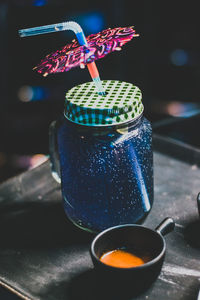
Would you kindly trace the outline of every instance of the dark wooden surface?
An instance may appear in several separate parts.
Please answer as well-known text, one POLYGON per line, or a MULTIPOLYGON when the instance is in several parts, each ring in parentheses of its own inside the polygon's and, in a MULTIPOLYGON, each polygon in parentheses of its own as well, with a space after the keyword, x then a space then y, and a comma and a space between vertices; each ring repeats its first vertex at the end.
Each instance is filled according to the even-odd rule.
MULTIPOLYGON (((106 291, 95 282, 93 268, 89 253, 89 246, 93 236, 78 229, 67 220, 63 211, 60 187, 52 178, 48 161, 42 165, 17 177, 11 179, 0 185, 0 285, 5 286, 25 299, 56 300, 74 300, 78 299, 89 300, 118 300, 135 299, 144 300, 192 300, 197 299, 198 290, 200 286, 200 225, 196 201, 196 196, 200 189, 200 170, 198 166, 199 156, 195 162, 195 156, 190 162, 183 154, 188 155, 183 146, 179 148, 181 161, 177 158, 178 154, 177 148, 175 158, 154 150, 155 198, 152 210, 144 223, 147 227, 154 228, 167 216, 174 218, 176 225, 175 231, 165 236, 167 247, 166 257, 159 277, 150 288, 137 297, 131 295, 110 293, 106 291)), ((173 144, 169 144, 171 155, 173 144)), ((166 144, 161 141, 164 146, 166 151, 166 144)), ((155 141, 159 144, 159 138, 155 141)), ((160 152, 162 147, 158 147, 160 152)))

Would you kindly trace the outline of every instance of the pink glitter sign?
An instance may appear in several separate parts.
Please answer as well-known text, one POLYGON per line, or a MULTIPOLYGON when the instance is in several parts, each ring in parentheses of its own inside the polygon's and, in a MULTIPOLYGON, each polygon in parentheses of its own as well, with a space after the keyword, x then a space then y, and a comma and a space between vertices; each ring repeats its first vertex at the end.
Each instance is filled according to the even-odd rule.
POLYGON ((75 67, 79 66, 83 66, 94 61, 104 57, 106 55, 116 50, 121 50, 121 47, 128 42, 134 37, 138 36, 133 28, 134 27, 118 27, 120 28, 108 29, 104 30, 96 34, 92 34, 85 39, 87 39, 88 47, 84 46, 79 46, 78 42, 75 40, 71 43, 66 45, 59 50, 46 56, 34 69, 39 73, 43 74, 43 76, 47 76, 48 74, 60 72, 65 72, 75 67))

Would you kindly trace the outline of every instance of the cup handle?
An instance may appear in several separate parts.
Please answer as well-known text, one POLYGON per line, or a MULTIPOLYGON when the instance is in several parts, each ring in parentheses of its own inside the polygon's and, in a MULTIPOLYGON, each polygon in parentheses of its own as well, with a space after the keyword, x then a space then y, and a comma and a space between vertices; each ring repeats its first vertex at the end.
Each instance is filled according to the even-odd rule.
POLYGON ((168 233, 171 233, 169 232, 173 231, 174 227, 175 227, 175 223, 173 219, 169 217, 166 218, 157 226, 155 230, 160 234, 164 236, 165 235, 168 233))
POLYGON ((50 162, 51 170, 53 178, 59 183, 61 183, 61 176, 60 167, 58 150, 57 143, 57 130, 58 126, 57 125, 57 121, 53 121, 50 125, 49 130, 49 146, 50 162))

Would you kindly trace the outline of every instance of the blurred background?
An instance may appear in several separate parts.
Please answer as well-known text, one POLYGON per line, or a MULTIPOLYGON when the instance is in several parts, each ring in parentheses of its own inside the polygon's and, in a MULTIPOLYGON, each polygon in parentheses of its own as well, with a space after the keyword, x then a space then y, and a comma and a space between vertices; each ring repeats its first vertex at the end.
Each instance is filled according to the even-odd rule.
POLYGON ((31 69, 46 55, 70 42, 74 38, 74 34, 69 31, 25 38, 20 38, 18 34, 19 29, 55 23, 71 20, 78 22, 84 30, 86 36, 92 33, 96 33, 109 27, 113 28, 134 25, 136 30, 140 37, 134 39, 123 47, 122 51, 113 53, 96 62, 102 79, 113 79, 126 81, 135 84, 142 90, 145 109, 145 115, 152 123, 154 132, 168 136, 196 147, 200 147, 200 140, 198 130, 200 123, 200 101, 199 92, 200 68, 199 11, 197 7, 198 1, 185 2, 176 0, 172 1, 143 0, 131 1, 125 0, 95 1, 37 0, 14 0, 0 1, 0 54, 1 60, 0 79, 0 182, 36 166, 48 158, 48 128, 51 122, 63 113, 64 100, 66 91, 75 85, 91 80, 87 69, 76 68, 68 72, 49 76, 45 78, 31 69))

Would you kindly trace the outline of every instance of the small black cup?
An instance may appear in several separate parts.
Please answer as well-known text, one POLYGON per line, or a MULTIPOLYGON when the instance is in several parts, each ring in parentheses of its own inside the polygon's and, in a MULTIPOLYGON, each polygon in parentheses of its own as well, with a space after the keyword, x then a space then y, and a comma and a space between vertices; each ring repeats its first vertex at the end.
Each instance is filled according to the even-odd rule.
POLYGON ((200 287, 199 289, 197 299, 198 300, 200 300, 200 287))
POLYGON ((106 229, 95 237, 91 245, 90 253, 96 271, 98 271, 99 276, 110 284, 112 283, 116 288, 118 284, 123 285, 125 282, 126 286, 130 286, 138 291, 144 290, 152 284, 158 276, 162 267, 166 250, 166 244, 163 236, 173 230, 175 225, 174 221, 170 218, 166 218, 155 230, 150 229, 141 225, 131 224, 121 225, 106 229), (142 265, 136 267, 124 268, 114 267, 101 262, 100 257, 107 252, 121 248, 135 249, 149 254, 150 260, 142 265))

